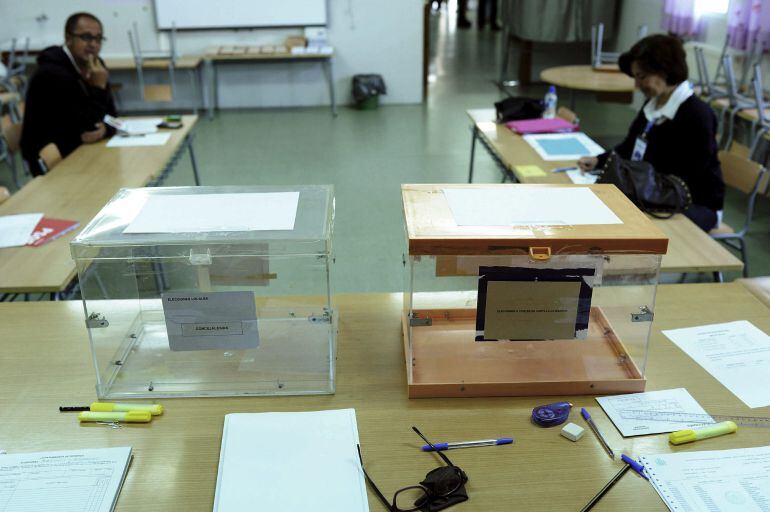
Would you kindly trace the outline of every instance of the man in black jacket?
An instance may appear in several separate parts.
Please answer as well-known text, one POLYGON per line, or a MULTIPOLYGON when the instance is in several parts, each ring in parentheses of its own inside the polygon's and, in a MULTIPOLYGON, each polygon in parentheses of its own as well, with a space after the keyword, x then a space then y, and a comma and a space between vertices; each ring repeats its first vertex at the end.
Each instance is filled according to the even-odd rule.
POLYGON ((38 163, 40 149, 50 143, 54 143, 64 158, 81 144, 97 142, 113 132, 103 124, 104 114, 117 115, 113 99, 108 86, 108 72, 99 54, 104 37, 101 22, 93 15, 81 12, 70 16, 65 25, 65 45, 46 48, 38 57, 38 69, 29 83, 26 100, 24 122, 21 143, 22 154, 34 176, 44 173, 38 163))

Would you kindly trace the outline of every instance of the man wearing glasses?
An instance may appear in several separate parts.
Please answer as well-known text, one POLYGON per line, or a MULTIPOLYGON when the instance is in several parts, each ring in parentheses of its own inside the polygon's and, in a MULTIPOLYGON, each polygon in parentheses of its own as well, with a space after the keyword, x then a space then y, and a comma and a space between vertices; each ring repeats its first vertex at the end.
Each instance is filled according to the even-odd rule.
POLYGON ((108 81, 109 74, 99 55, 104 38, 101 22, 92 14, 80 12, 68 17, 65 26, 65 45, 46 48, 38 57, 38 67, 29 84, 25 107, 24 123, 21 142, 22 154, 34 176, 45 173, 38 162, 40 150, 50 143, 55 144, 62 157, 67 156, 81 144, 97 142, 113 132, 102 121, 106 114, 117 116, 108 81))

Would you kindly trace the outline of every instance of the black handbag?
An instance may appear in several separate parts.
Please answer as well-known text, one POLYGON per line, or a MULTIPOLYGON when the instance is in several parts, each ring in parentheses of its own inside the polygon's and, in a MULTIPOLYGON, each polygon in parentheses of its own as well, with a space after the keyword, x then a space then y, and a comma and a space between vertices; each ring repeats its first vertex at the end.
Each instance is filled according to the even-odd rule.
POLYGON ((501 123, 510 121, 528 119, 541 118, 544 111, 543 99, 520 97, 510 97, 495 103, 496 114, 497 122, 501 123))
POLYGON ((678 176, 656 172, 650 163, 643 161, 632 161, 621 158, 613 151, 609 155, 596 183, 613 184, 619 189, 638 207, 643 211, 657 218, 669 218, 675 214, 684 212, 692 203, 691 193, 686 183, 678 176))

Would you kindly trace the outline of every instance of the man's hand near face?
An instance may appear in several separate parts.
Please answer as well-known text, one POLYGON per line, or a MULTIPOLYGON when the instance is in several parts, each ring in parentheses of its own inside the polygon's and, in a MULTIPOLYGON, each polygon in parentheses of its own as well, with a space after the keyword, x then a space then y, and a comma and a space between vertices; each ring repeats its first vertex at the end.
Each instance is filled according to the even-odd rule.
POLYGON ((92 54, 88 56, 88 65, 86 75, 87 82, 91 85, 102 89, 106 88, 109 75, 108 71, 102 64, 98 57, 97 57, 92 54))

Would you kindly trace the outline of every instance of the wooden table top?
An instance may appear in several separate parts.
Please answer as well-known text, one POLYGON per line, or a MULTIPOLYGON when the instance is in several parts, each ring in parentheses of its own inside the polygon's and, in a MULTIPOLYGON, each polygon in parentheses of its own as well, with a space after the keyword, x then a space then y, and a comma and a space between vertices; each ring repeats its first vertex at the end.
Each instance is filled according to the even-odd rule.
POLYGON ((572 89, 602 92, 634 92, 634 80, 622 73, 610 72, 595 70, 589 65, 571 65, 554 67, 543 70, 540 75, 541 79, 546 82, 558 86, 572 89))
MULTIPOLYGON (((111 71, 123 71, 136 69, 135 61, 132 56, 115 56, 111 57, 103 57, 107 68, 111 71)), ((198 67, 204 58, 200 55, 187 55, 177 58, 175 65, 175 69, 194 69, 198 67)), ((170 61, 168 58, 145 58, 143 64, 143 69, 168 69, 170 61)))
MULTIPOLYGON (((620 462, 610 460, 590 431, 576 444, 559 436, 559 430, 532 426, 529 417, 534 406, 565 399, 560 397, 408 399, 401 335, 402 294, 398 294, 338 295, 339 326, 336 395, 311 396, 162 399, 166 412, 150 424, 113 429, 97 425, 79 426, 74 415, 58 413, 57 406, 87 404, 95 399, 95 379, 81 302, 0 303, 0 338, 4 354, 0 362, 0 447, 10 453, 69 449, 132 446, 135 455, 115 510, 122 512, 155 510, 195 512, 212 510, 224 414, 239 412, 297 411, 355 407, 362 450, 367 469, 387 497, 402 486, 414 484, 440 463, 435 456, 418 451, 422 443, 409 428, 415 424, 432 440, 482 439, 505 435, 515 437, 515 445, 452 451, 451 459, 469 474, 469 502, 451 508, 459 512, 526 510, 577 511, 620 469, 620 462)), ((660 330, 743 319, 770 333, 768 309, 738 283, 665 285, 659 287, 647 373, 649 390, 685 387, 708 412, 718 414, 768 416, 768 408, 751 410, 661 334, 660 330)), ((740 428, 737 433, 678 447, 668 445, 666 434, 623 439, 591 397, 569 397, 575 406, 571 420, 582 425, 578 408, 587 406, 612 447, 634 456, 675 451, 715 450, 768 445, 766 429, 740 428)), ((649 483, 629 472, 596 506, 594 511, 662 511, 667 510, 649 483)), ((369 501, 372 512, 384 510, 370 490, 369 501)))
POLYGON ((55 167, 50 173, 34 179, 0 205, 0 215, 41 212, 50 217, 81 222, 79 228, 41 247, 20 247, 0 249, 0 292, 56 292, 64 290, 76 275, 75 265, 70 255, 69 243, 120 188, 142 187, 160 174, 196 123, 197 115, 185 115, 183 119, 183 128, 172 130, 169 142, 163 146, 143 147, 106 148, 106 141, 90 145, 82 145, 55 167))
MULTIPOLYGON (((730 272, 743 270, 743 263, 720 243, 714 240, 683 215, 678 214, 670 219, 652 219, 654 224, 669 237, 668 253, 662 257, 661 272, 730 272)), ((544 161, 527 142, 504 125, 495 123, 495 113, 493 109, 477 109, 467 111, 468 116, 478 129, 481 136, 498 155, 506 167, 521 183, 572 183, 564 173, 551 173, 552 169, 575 165, 575 161, 544 161), (541 174, 531 174, 516 168, 523 165, 536 165, 545 172, 541 174)))

